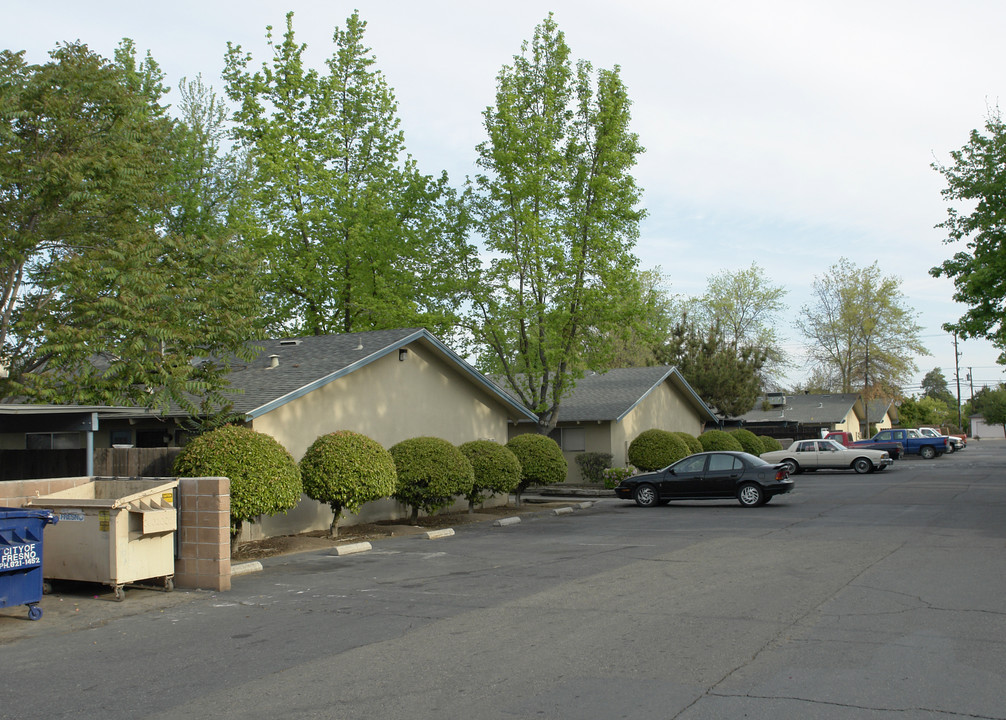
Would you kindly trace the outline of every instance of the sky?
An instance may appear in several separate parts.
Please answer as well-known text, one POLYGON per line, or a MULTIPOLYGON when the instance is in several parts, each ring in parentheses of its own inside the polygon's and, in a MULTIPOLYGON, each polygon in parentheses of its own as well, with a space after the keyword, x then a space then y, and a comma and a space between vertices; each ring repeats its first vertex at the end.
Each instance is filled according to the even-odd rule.
MULTIPOLYGON (((159 62, 170 86, 200 74, 222 94, 224 57, 228 41, 253 54, 252 68, 267 60, 266 25, 283 34, 286 12, 293 11, 297 39, 308 45, 307 60, 320 71, 333 50, 332 33, 356 9, 367 23, 365 40, 397 98, 407 149, 427 175, 446 170, 456 188, 475 172, 476 147, 485 137, 481 113, 495 101, 496 76, 551 11, 575 58, 589 60, 597 69, 619 66, 632 103, 632 126, 645 150, 634 171, 647 213, 636 248, 642 269, 660 267, 675 295, 701 296, 710 275, 760 265, 772 282, 788 291, 776 326, 794 363, 786 378, 791 385, 804 379, 803 339, 793 327, 802 307, 812 303, 812 284, 843 257, 864 268, 876 261, 884 274, 900 278, 905 305, 914 308, 929 355, 915 358, 918 370, 904 391, 918 394, 923 375, 938 366, 956 393, 953 337, 940 328, 967 310, 952 300, 953 282, 931 277, 928 270, 964 247, 944 244, 943 178, 931 165, 945 164, 998 105, 1006 84, 1000 44, 1006 4, 995 0, 845 0, 829 2, 806 0, 644 0, 481 3, 470 0, 286 0, 177 0, 167 3, 60 0, 32 3, 4 0, 0 47, 25 51, 30 62, 44 62, 57 42, 79 40, 107 57, 124 36, 159 62)), ((1004 381, 997 351, 988 341, 958 342, 962 400, 974 389, 1004 381)))

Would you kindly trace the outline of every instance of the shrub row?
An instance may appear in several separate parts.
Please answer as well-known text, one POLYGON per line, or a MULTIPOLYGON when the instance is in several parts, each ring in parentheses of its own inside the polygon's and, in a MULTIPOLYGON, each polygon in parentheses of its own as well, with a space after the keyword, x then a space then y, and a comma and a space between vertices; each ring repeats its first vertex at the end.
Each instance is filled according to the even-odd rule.
POLYGON ((531 433, 515 437, 506 446, 487 440, 471 441, 458 447, 438 437, 421 437, 404 440, 387 450, 366 435, 344 430, 317 437, 298 464, 286 449, 273 438, 245 427, 228 425, 195 438, 179 454, 173 471, 179 476, 225 476, 231 479, 231 538, 235 541, 243 522, 289 510, 296 505, 302 492, 317 501, 328 503, 334 513, 330 533, 335 537, 342 511, 357 512, 364 503, 390 496, 411 508, 411 521, 417 521, 420 510, 431 513, 449 505, 460 495, 469 501, 469 511, 491 494, 515 492, 519 506, 521 494, 531 485, 546 485, 565 481, 567 464, 557 443, 547 436, 531 433))
POLYGON ((696 437, 683 432, 671 432, 659 429, 650 429, 639 434, 630 444, 628 451, 628 462, 637 469, 643 471, 654 471, 665 467, 689 455, 699 452, 717 450, 743 451, 758 456, 765 452, 782 449, 779 441, 767 436, 759 436, 746 429, 739 428, 730 431, 716 430, 709 430, 696 437))

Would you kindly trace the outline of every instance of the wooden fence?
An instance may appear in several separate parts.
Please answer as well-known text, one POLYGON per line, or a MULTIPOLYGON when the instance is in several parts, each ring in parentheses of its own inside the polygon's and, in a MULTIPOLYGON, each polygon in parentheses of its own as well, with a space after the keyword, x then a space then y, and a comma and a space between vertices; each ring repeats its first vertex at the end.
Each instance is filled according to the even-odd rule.
MULTIPOLYGON (((67 450, 0 450, 0 481, 6 481, 60 477, 78 477, 86 474, 86 450, 82 449, 67 450)), ((94 452, 94 475, 118 477, 165 477, 173 475, 173 464, 181 448, 96 448, 94 452)))

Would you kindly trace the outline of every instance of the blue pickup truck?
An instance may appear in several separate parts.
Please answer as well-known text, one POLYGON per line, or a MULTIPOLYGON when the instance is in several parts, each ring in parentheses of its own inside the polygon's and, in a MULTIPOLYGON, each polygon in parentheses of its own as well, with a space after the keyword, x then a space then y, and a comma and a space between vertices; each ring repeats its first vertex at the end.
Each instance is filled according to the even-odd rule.
POLYGON ((871 443, 884 442, 882 443, 898 442, 903 446, 906 454, 917 454, 926 459, 931 459, 949 451, 947 437, 921 437, 918 433, 904 429, 887 429, 879 432, 871 438, 857 441, 858 446, 867 446, 871 443))

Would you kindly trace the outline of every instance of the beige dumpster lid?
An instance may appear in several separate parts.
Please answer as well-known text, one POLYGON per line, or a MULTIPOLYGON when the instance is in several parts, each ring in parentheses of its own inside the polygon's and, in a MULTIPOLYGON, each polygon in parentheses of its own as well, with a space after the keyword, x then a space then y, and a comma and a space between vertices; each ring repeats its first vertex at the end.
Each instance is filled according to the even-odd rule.
POLYGON ((155 481, 139 490, 134 489, 145 481, 134 479, 99 479, 76 487, 28 500, 24 505, 29 506, 49 508, 62 507, 85 507, 120 508, 138 500, 174 489, 178 486, 178 479, 165 482, 155 481), (125 490, 134 490, 124 495, 117 494, 110 498, 93 498, 94 487, 99 483, 117 483, 123 485, 125 490))

